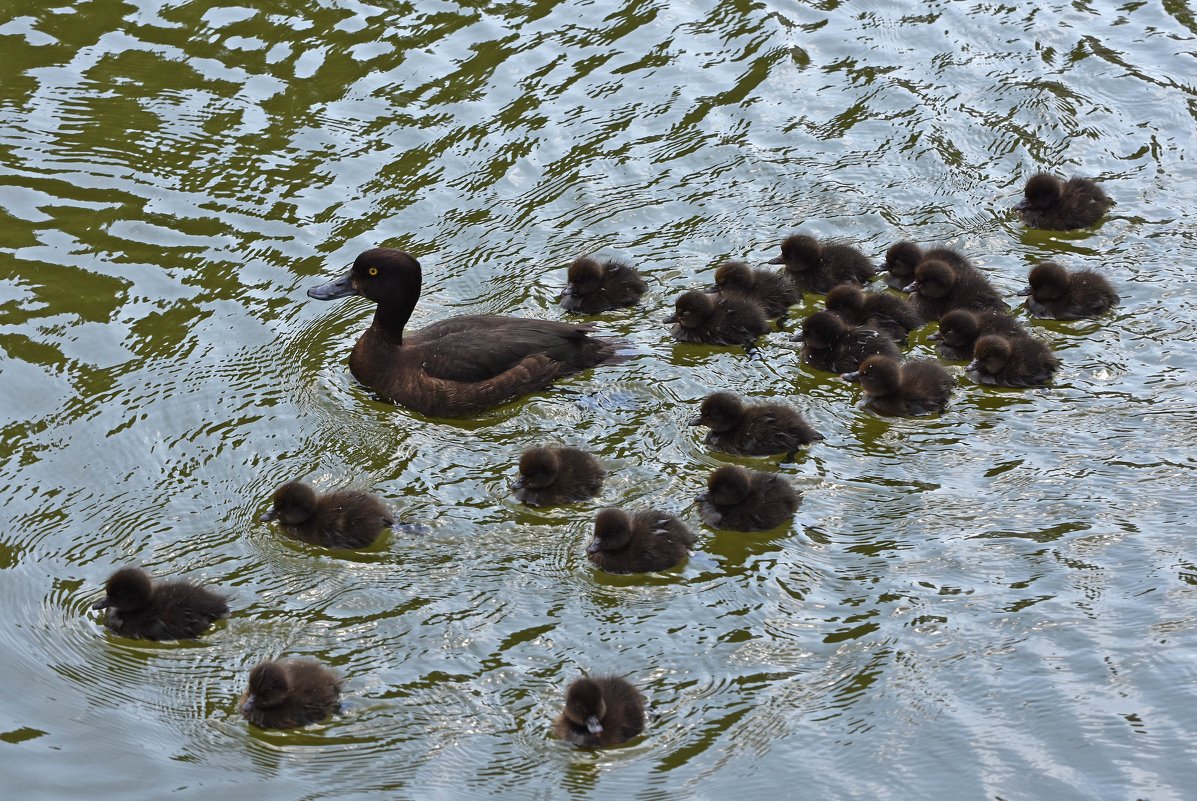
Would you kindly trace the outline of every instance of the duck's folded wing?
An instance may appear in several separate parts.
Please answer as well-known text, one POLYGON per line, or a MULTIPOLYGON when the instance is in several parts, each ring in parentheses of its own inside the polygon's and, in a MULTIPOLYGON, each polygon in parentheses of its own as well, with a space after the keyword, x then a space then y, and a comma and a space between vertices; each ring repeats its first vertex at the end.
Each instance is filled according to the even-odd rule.
POLYGON ((500 377, 524 363, 530 357, 544 357, 535 360, 542 369, 545 362, 557 363, 558 370, 536 369, 540 376, 531 381, 535 384, 540 380, 549 381, 557 372, 577 369, 576 363, 594 326, 522 318, 474 316, 454 318, 437 323, 422 330, 408 339, 406 347, 418 347, 422 369, 429 377, 458 382, 483 382, 500 377))

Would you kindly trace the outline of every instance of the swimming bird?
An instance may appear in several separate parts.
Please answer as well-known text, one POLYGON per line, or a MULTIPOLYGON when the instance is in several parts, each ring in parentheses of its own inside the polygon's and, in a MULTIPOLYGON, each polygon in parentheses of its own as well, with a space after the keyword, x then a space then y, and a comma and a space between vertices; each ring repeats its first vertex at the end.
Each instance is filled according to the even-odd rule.
POLYGON ((717 450, 734 455, 762 456, 783 453, 791 460, 800 447, 825 439, 823 435, 815 431, 798 412, 786 404, 774 403, 747 404, 738 396, 729 392, 717 392, 709 395, 702 402, 699 416, 688 422, 692 426, 704 425, 710 428, 705 441, 717 450))
POLYGON ((299 658, 259 663, 250 673, 248 685, 239 702, 239 709, 249 723, 263 729, 283 729, 296 728, 324 720, 340 708, 341 680, 336 674, 315 660, 299 658))
POLYGON ((802 361, 815 369, 838 373, 856 370, 864 359, 871 355, 881 354, 899 357, 900 352, 895 342, 890 338, 873 329, 865 327, 852 327, 836 314, 825 309, 811 314, 802 322, 802 331, 793 338, 802 342, 802 361))
POLYGON ((1030 336, 1012 337, 993 334, 981 337, 975 343, 973 360, 965 368, 970 378, 978 383, 1011 387, 1041 386, 1049 383, 1061 363, 1046 343, 1030 336))
POLYGON ((1113 202, 1108 196, 1091 178, 1073 177, 1066 182, 1050 174, 1038 173, 1029 179, 1024 188, 1024 199, 1014 207, 1020 214, 1025 224, 1033 228, 1052 230, 1066 230, 1090 227, 1099 221, 1113 202))
POLYGON ((281 528, 288 536, 310 544, 331 548, 356 549, 369 547, 385 529, 394 526, 395 520, 381 500, 367 492, 345 489, 319 496, 309 485, 297 481, 282 484, 274 493, 271 508, 259 518, 262 523, 278 519, 281 528))
POLYGON ((946 262, 954 266, 972 266, 965 257, 953 249, 936 247, 924 250, 912 241, 904 240, 896 243, 887 250, 884 262, 878 269, 886 272, 885 281, 891 288, 903 291, 914 279, 914 274, 918 264, 925 260, 937 260, 946 262))
POLYGON ((622 574, 660 571, 669 569, 686 559, 696 540, 694 534, 676 517, 649 508, 629 514, 620 509, 610 508, 598 512, 594 524, 594 537, 586 550, 588 558, 599 568, 609 573, 622 574))
POLYGON ((885 292, 867 292, 852 284, 841 284, 829 290, 824 306, 850 325, 867 327, 891 338, 901 347, 907 344, 910 332, 926 323, 913 304, 902 298, 885 292))
POLYGON ((506 316, 460 316, 442 320, 408 335, 404 330, 419 297, 422 278, 419 262, 408 253, 390 248, 375 248, 359 254, 348 274, 308 291, 308 296, 325 301, 359 294, 377 304, 372 324, 359 338, 349 358, 350 370, 357 380, 384 398, 431 417, 465 417, 543 388, 560 376, 617 359, 618 340, 592 337, 593 326, 506 316))
POLYGON ((974 344, 979 337, 989 334, 999 334, 1013 336, 1028 336, 1027 331, 1017 320, 1007 312, 995 309, 970 310, 966 309, 954 309, 944 314, 940 320, 938 330, 927 338, 937 342, 937 351, 941 358, 951 360, 971 360, 973 356, 974 344))
POLYGON ((598 494, 606 473, 594 456, 580 449, 568 447, 536 447, 525 450, 519 461, 519 477, 512 485, 516 499, 530 506, 550 506, 566 504, 589 499, 598 494))
POLYGON ((135 639, 158 640, 196 639, 216 621, 229 615, 227 598, 191 582, 162 580, 155 582, 140 568, 130 566, 119 569, 108 578, 105 587, 105 597, 92 605, 93 610, 106 610, 105 625, 118 635, 135 639))
POLYGON ((814 237, 807 235, 792 235, 781 242, 781 255, 773 259, 768 263, 785 265, 785 273, 799 290, 823 295, 837 284, 848 282, 864 284, 875 278, 875 268, 868 258, 857 248, 842 243, 822 243, 814 237))
POLYGON ((840 376, 847 381, 859 382, 865 395, 864 404, 883 416, 922 416, 942 411, 946 406, 955 382, 950 373, 940 365, 931 360, 909 360, 904 362, 888 356, 872 356, 865 360, 858 371, 840 376))
POLYGON ((769 530, 783 524, 792 518, 801 500, 801 495, 784 479, 777 475, 729 465, 718 468, 708 476, 708 491, 695 497, 704 523, 713 528, 741 531, 769 530))
POLYGON ((567 273, 567 284, 558 301, 566 311, 583 314, 594 314, 616 308, 636 305, 646 290, 646 283, 633 266, 617 259, 607 259, 600 261, 590 257, 580 257, 570 264, 567 273))
POLYGON ((761 307, 767 318, 774 319, 786 316, 790 307, 801 300, 801 294, 785 276, 772 271, 755 269, 742 262, 731 261, 721 264, 717 269, 715 275, 715 286, 720 293, 739 292, 755 300, 761 307))
POLYGON ((1008 308, 1000 294, 977 268, 955 266, 936 260, 925 260, 916 267, 915 281, 906 287, 906 291, 913 293, 911 300, 919 313, 927 320, 937 320, 948 311, 955 308, 1004 310, 1008 308))
POLYGON ((1032 315, 1043 318, 1074 319, 1096 316, 1107 311, 1119 302, 1119 297, 1105 277, 1095 271, 1084 269, 1070 272, 1056 262, 1046 261, 1038 264, 1030 271, 1028 279, 1029 285, 1018 294, 1027 296, 1025 304, 1032 315))
POLYGON ((564 708, 553 724, 553 731, 559 739, 579 746, 600 747, 622 743, 640 734, 645 726, 645 702, 642 695, 631 683, 617 676, 602 676, 593 678, 578 678, 567 688, 564 708))
POLYGON ((704 344, 749 346, 761 335, 769 331, 769 324, 762 308, 754 299, 740 294, 712 294, 692 289, 680 295, 675 302, 675 314, 667 321, 673 323, 671 333, 675 339, 684 342, 704 344))

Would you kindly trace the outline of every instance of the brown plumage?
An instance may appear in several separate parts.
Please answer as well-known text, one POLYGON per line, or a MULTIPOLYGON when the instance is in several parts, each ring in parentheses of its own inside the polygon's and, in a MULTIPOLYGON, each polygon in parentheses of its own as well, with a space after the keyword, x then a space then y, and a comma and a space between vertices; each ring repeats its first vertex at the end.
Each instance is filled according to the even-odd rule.
POLYGON ((622 743, 642 733, 645 725, 644 698, 636 688, 624 679, 613 675, 591 678, 578 678, 567 689, 564 708, 553 724, 554 733, 560 739, 578 746, 601 747, 622 743))
POLYGON ((348 362, 356 379, 386 399, 426 415, 436 417, 463 417, 483 411, 544 387, 560 376, 615 360, 621 341, 590 336, 592 325, 502 316, 462 316, 445 319, 405 336, 404 330, 419 297, 422 277, 419 262, 403 251, 378 247, 361 253, 346 276, 308 291, 309 296, 323 301, 358 294, 377 303, 372 325, 359 337, 348 362))
POLYGON ((751 298, 740 294, 712 294, 695 290, 684 292, 675 302, 675 313, 668 321, 673 323, 671 334, 680 341, 701 344, 732 345, 749 345, 769 330, 770 326, 763 310, 757 302, 751 298))
POLYGON ((567 285, 560 298, 560 303, 566 311, 582 314, 594 314, 616 308, 636 305, 646 290, 646 284, 637 271, 630 264, 614 259, 597 260, 589 257, 580 257, 571 264, 567 272, 567 285))
POLYGON ((105 625, 118 635, 138 639, 156 640, 195 639, 205 632, 215 621, 228 615, 229 611, 226 598, 203 587, 186 581, 153 581, 142 569, 125 566, 110 576, 105 585, 105 597, 93 604, 92 610, 106 609, 105 625))
POLYGON ((1106 278, 1093 270, 1079 270, 1070 272, 1055 262, 1046 261, 1037 265, 1029 272, 1028 286, 1018 294, 1027 296, 1025 304, 1032 315, 1043 318, 1074 319, 1096 316, 1107 311, 1119 302, 1119 298, 1106 278))
POLYGON ((782 403, 745 404, 741 398, 730 392, 716 392, 707 396, 702 403, 699 416, 690 421, 691 426, 703 425, 711 428, 705 441, 719 451, 736 455, 762 456, 783 453, 792 459, 798 448, 825 438, 810 426, 796 410, 782 403))
POLYGON ((1029 179, 1024 188, 1024 199, 1015 206, 1025 224, 1033 228, 1052 230, 1066 230, 1090 227, 1099 221, 1113 202, 1091 178, 1074 177, 1066 181, 1046 173, 1039 173, 1029 179))
POLYGON ((742 262, 731 261, 724 263, 717 268, 715 275, 715 285, 720 293, 738 292, 750 297, 758 303, 768 318, 773 319, 785 316, 790 307, 801 300, 801 295, 790 280, 784 276, 771 271, 755 269, 742 262))
POLYGON ((885 292, 867 292, 852 284, 842 284, 832 288, 828 293, 825 302, 826 309, 838 315, 850 325, 871 328, 892 339, 901 346, 906 346, 910 332, 926 323, 913 304, 902 298, 885 292))
POLYGON ((973 380, 979 383, 1011 387, 1041 386, 1049 383, 1060 366, 1060 362, 1046 343, 1029 336, 1015 337, 996 335, 985 335, 975 342, 973 361, 968 364, 966 371, 973 380))
POLYGON ((311 658, 262 662, 251 671, 247 689, 240 698, 239 709, 248 722, 260 728, 281 729, 295 728, 324 720, 339 709, 341 681, 335 673, 311 658))
POLYGON ((937 320, 950 310, 955 308, 1004 310, 1008 307, 997 290, 993 287, 979 270, 968 266, 954 266, 940 260, 925 260, 916 267, 915 282, 905 288, 913 293, 911 300, 924 319, 937 320))
POLYGON ((1007 312, 993 309, 976 310, 954 309, 944 314, 940 320, 938 331, 928 338, 937 342, 937 351, 941 358, 951 360, 972 360, 975 341, 980 337, 989 334, 998 334, 1018 336, 1026 336, 1027 332, 1019 322, 1007 312))
POLYGON ((806 235, 792 235, 781 242, 781 255, 771 260, 769 264, 780 264, 785 266, 785 273, 799 290, 823 295, 838 284, 847 282, 866 284, 875 277, 875 268, 868 258, 858 249, 849 245, 837 243, 822 243, 814 237, 806 235))
POLYGON ((931 360, 910 360, 903 362, 887 356, 874 356, 865 360, 857 372, 843 374, 843 380, 859 382, 865 396, 865 405, 882 415, 893 416, 918 416, 936 413, 945 409, 955 382, 946 369, 931 360))
POLYGON ((294 480, 280 486, 273 495, 272 507, 259 519, 264 522, 278 519, 280 528, 289 536, 307 543, 331 548, 348 549, 365 548, 372 544, 383 530, 394 525, 394 519, 384 504, 372 494, 355 490, 339 490, 320 496, 310 486, 294 480))
POLYGON ((522 454, 519 463, 520 477, 513 483, 512 488, 517 499, 530 506, 551 506, 571 503, 592 498, 600 491, 606 473, 593 455, 579 449, 567 447, 536 447, 527 450, 522 454))
POLYGON ((651 572, 666 570, 684 561, 695 542, 695 535, 676 517, 651 509, 641 510, 630 515, 622 510, 612 508, 601 510, 595 518, 593 539, 586 549, 588 557, 598 568, 610 573, 621 574, 651 572))
POLYGON ((887 250, 885 261, 879 269, 886 272, 885 281, 892 288, 903 291, 914 281, 914 275, 918 264, 925 260, 939 260, 955 266, 971 266, 967 259, 956 251, 948 248, 933 248, 924 250, 912 241, 904 240, 896 243, 887 250))
POLYGON ((697 496, 701 516, 705 524, 714 528, 742 531, 755 531, 772 529, 791 520, 801 500, 801 495, 784 479, 778 475, 751 470, 737 466, 724 466, 713 471, 708 478, 708 491, 697 496))
POLYGON ((811 314, 803 321, 801 333, 793 337, 803 342, 802 361, 815 369, 838 373, 848 372, 857 369, 862 361, 870 355, 881 354, 899 357, 900 351, 893 340, 873 329, 864 327, 852 327, 832 311, 822 310, 811 314))

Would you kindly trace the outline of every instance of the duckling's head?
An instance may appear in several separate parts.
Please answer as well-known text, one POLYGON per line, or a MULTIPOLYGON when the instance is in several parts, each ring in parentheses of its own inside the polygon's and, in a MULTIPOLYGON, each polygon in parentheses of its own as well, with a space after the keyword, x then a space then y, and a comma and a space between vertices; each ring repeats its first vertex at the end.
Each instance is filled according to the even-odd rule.
POLYGON ((831 311, 823 310, 814 313, 805 318, 802 325, 801 340, 808 348, 815 350, 822 350, 835 347, 848 330, 848 326, 841 318, 831 311))
POLYGON ((267 661, 258 665, 250 672, 247 696, 242 706, 242 712, 247 713, 256 708, 268 708, 278 706, 285 702, 290 691, 290 681, 286 671, 279 663, 267 661))
POLYGON ((566 693, 564 713, 569 720, 577 726, 586 728, 590 734, 597 736, 603 732, 602 721, 606 714, 606 703, 598 683, 588 678, 581 678, 571 683, 566 693))
POLYGON ((922 259, 922 250, 915 242, 904 240, 896 243, 889 248, 886 253, 884 267, 891 275, 901 277, 912 277, 916 267, 922 259))
POLYGON ((947 296, 951 291, 956 282, 956 274, 952 266, 943 261, 931 259, 921 262, 916 269, 914 275, 915 279, 914 283, 907 287, 906 291, 916 291, 921 295, 932 298, 941 298, 947 296))
POLYGON ((745 410, 744 404, 738 396, 729 392, 715 392, 706 397, 702 403, 699 416, 690 421, 690 425, 704 425, 716 432, 729 430, 735 427, 743 417, 745 410))
POLYGON ((980 329, 980 323, 976 315, 965 309, 952 309, 941 318, 936 338, 951 347, 960 347, 967 343, 974 342, 980 329))
POLYGON ((528 449, 522 454, 519 463, 520 478, 516 482, 516 489, 525 488, 533 490, 542 490, 552 485, 556 479, 560 468, 560 460, 558 455, 553 449, 542 447, 528 449))
POLYGON ((583 296, 593 294, 601 289, 604 272, 603 266, 590 257, 580 257, 570 264, 567 273, 567 279, 573 290, 573 294, 583 296))
POLYGON ((751 486, 751 475, 745 468, 730 465, 721 467, 712 472, 708 478, 707 491, 705 499, 717 506, 735 506, 745 501, 749 497, 751 486))
POLYGON ((1048 209, 1059 201, 1063 192, 1063 182, 1055 176, 1045 173, 1040 173, 1031 177, 1027 182, 1024 188, 1024 200, 1014 207, 1019 210, 1032 209, 1048 209))
POLYGON ((806 271, 817 267, 821 261, 822 247, 816 238, 808 235, 792 235, 781 242, 781 256, 770 261, 771 264, 784 264, 787 271, 797 273, 806 271))
POLYGON ((729 261, 719 266, 715 274, 715 283, 721 289, 734 289, 746 292, 751 290, 755 286, 756 280, 755 273, 749 265, 743 262, 729 261))
POLYGON ((967 371, 980 371, 991 375, 999 373, 1009 361, 1013 350, 1010 340, 1000 335, 987 335, 978 339, 974 346, 974 359, 966 368, 967 371))
POLYGON ((587 548, 587 553, 592 554, 602 551, 610 551, 619 550, 627 545, 632 536, 632 527, 631 518, 621 509, 609 508, 600 511, 596 516, 594 526, 594 538, 587 548))
POLYGON ((1053 301, 1061 298, 1069 291, 1070 277, 1067 271, 1060 264, 1050 261, 1046 261, 1036 265, 1030 272, 1028 277, 1029 291, 1023 291, 1032 295, 1039 301, 1053 301))
POLYGON ((695 290, 684 292, 675 302, 676 321, 684 328, 689 329, 698 328, 716 312, 717 297, 708 293, 695 290))
POLYGON ((414 305, 419 296, 422 277, 420 265, 416 259, 406 252, 391 248, 373 248, 359 254, 348 272, 336 280, 308 290, 307 294, 314 299, 328 300, 358 295, 368 298, 383 306, 414 305))
POLYGON ((868 395, 877 396, 884 396, 894 394, 899 388, 901 381, 901 365, 900 361, 892 357, 877 354, 866 358, 856 372, 840 376, 846 380, 859 382, 863 391, 868 395))
POLYGON ((135 567, 124 567, 110 576, 105 585, 105 597, 93 605, 92 609, 103 609, 111 607, 119 611, 133 610, 146 606, 150 601, 152 593, 152 581, 144 571, 135 567))
POLYGON ((261 523, 277 519, 286 524, 295 525, 302 523, 315 515, 318 500, 316 492, 308 485, 298 481, 292 481, 281 486, 274 492, 272 508, 260 518, 261 523))
POLYGON ((866 299, 865 293, 858 287, 852 284, 844 283, 831 288, 826 297, 825 304, 827 310, 840 314, 854 315, 860 312, 864 307, 866 299))

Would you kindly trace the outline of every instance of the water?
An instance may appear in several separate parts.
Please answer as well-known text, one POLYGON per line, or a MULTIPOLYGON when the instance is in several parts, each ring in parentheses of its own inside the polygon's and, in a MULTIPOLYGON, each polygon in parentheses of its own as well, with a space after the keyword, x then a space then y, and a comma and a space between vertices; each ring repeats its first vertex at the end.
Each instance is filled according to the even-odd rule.
MULTIPOLYGON (((28 4, 0 15, 0 416, 0 602, 4 608, 0 758, 7 789, 20 798, 400 798, 765 798, 1186 799, 1194 783, 1197 551, 1191 541, 1197 417, 1191 267, 1197 257, 1195 18, 1188 5, 901 3, 363 3, 328 0, 269 12, 208 2, 28 4), (1035 324, 1065 363, 1053 387, 1021 392, 961 384, 947 413, 932 420, 882 420, 856 407, 856 389, 802 367, 786 333, 770 334, 754 359, 740 351, 673 345, 661 321, 679 291, 705 283, 723 258, 770 259, 781 236, 797 230, 853 240, 875 256, 900 237, 961 247, 1011 296, 1031 263, 1047 256, 1108 274, 1124 303, 1100 321, 1035 324), (313 303, 303 290, 337 274, 359 250, 384 243, 421 259, 427 280, 413 326, 467 311, 553 317, 566 263, 583 252, 627 256, 651 278, 645 306, 604 316, 603 328, 632 340, 639 354, 469 423, 437 424, 376 401, 347 374, 346 354, 371 313, 364 302, 313 303), (701 530, 700 550, 683 569, 650 577, 598 576, 583 558, 591 517, 603 505, 657 505, 699 523, 690 502, 722 459, 684 424, 710 389, 791 399, 828 438, 790 465, 733 459, 790 476, 806 497, 791 530, 754 536, 701 530), (257 521, 275 485, 294 478, 372 488, 429 534, 397 535, 353 559, 285 541, 257 521), (113 569, 129 562, 225 588, 235 612, 199 643, 144 643, 111 637, 88 609, 113 569), (302 732, 251 732, 234 709, 252 664, 281 655, 315 655, 347 677, 347 714, 302 732), (644 689, 657 714, 642 740, 604 752, 574 751, 549 736, 565 685, 581 671, 624 673, 644 689), (519 508, 506 491, 520 450, 542 440, 588 446, 613 472, 597 502, 542 512, 519 508), (1118 204, 1098 230, 1063 234, 1024 230, 1009 210, 1035 169, 1097 176, 1118 204)), ((929 327, 912 352, 930 355, 929 327)))

